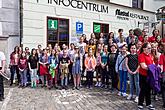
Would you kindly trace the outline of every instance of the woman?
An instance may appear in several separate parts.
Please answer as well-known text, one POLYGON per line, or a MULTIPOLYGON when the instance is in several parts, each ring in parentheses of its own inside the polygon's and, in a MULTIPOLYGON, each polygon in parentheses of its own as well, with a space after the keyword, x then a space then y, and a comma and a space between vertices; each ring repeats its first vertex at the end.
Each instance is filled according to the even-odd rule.
POLYGON ((154 29, 152 33, 154 35, 150 37, 149 38, 149 42, 154 43, 160 43, 161 41, 161 37, 159 35, 159 30, 158 29, 154 29))
POLYGON ((27 60, 26 53, 23 51, 19 60, 18 66, 19 68, 19 72, 21 76, 21 87, 26 87, 27 85, 26 86, 27 82, 27 71, 28 67, 27 64, 27 60))
POLYGON ((134 85, 135 83, 136 91, 136 96, 135 100, 136 104, 138 102, 139 90, 139 75, 138 71, 139 69, 138 62, 138 58, 137 49, 135 44, 131 44, 130 47, 130 53, 131 54, 127 55, 125 63, 128 71, 129 80, 130 82, 130 95, 126 98, 129 100, 133 98, 134 89, 134 85))
POLYGON ((10 80, 11 80, 10 86, 14 85, 13 84, 13 79, 15 82, 14 77, 16 72, 18 80, 18 85, 20 82, 20 78, 18 66, 19 58, 19 48, 17 45, 14 49, 14 50, 10 55, 10 68, 11 76, 10 80))
POLYGON ((144 43, 142 46, 141 50, 140 54, 141 53, 138 58, 138 59, 140 66, 139 71, 139 75, 140 91, 138 105, 138 109, 141 109, 139 110, 143 109, 144 97, 146 100, 146 105, 148 109, 153 110, 155 109, 151 103, 151 90, 150 85, 147 81, 148 65, 155 63, 153 61, 153 57, 151 55, 151 47, 150 43, 144 43))
POLYGON ((80 58, 79 47, 77 46, 75 46, 75 51, 73 55, 72 56, 72 60, 73 64, 72 71, 74 83, 74 85, 73 89, 75 89, 79 90, 80 88, 80 79, 81 75, 80 68, 80 58))
POLYGON ((86 76, 87 80, 87 88, 92 89, 93 83, 93 76, 96 65, 96 60, 92 52, 92 49, 90 48, 89 47, 88 54, 85 58, 85 63, 84 61, 85 65, 87 74, 86 76))
POLYGON ((31 86, 32 88, 36 88, 37 84, 37 75, 38 65, 39 59, 36 49, 33 48, 31 52, 31 55, 29 56, 28 63, 30 72, 31 80, 31 86))

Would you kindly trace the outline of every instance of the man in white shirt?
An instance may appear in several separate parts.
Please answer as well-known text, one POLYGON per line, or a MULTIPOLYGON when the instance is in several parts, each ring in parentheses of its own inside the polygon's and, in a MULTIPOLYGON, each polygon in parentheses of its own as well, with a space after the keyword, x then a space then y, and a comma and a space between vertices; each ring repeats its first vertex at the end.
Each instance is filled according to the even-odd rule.
POLYGON ((4 54, 1 50, 0 52, 0 101, 3 101, 4 97, 4 90, 3 77, 1 74, 4 73, 5 69, 6 59, 4 54))

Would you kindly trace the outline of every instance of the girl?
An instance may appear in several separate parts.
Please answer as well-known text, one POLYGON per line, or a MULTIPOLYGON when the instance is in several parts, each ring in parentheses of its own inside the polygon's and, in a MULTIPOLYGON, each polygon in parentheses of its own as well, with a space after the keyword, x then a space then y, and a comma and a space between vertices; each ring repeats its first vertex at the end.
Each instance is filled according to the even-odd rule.
POLYGON ((103 87, 107 88, 109 83, 109 77, 107 65, 108 56, 109 52, 108 51, 108 46, 106 45, 104 45, 103 52, 101 54, 101 62, 102 76, 102 87, 103 87), (106 80, 106 81, 105 82, 105 80, 106 80), (106 83, 106 84, 105 85, 105 83, 106 83))
POLYGON ((138 63, 138 56, 136 46, 135 44, 131 44, 130 47, 130 53, 131 54, 127 55, 125 63, 127 69, 129 74, 128 74, 130 82, 130 95, 126 98, 129 100, 133 98, 134 86, 135 83, 136 91, 136 96, 135 100, 136 104, 138 102, 139 90, 139 79, 138 68, 139 70, 138 63))
POLYGON ((144 97, 146 100, 146 104, 147 108, 151 110, 155 110, 156 109, 152 106, 154 105, 151 105, 151 90, 150 85, 147 81, 147 77, 148 65, 153 64, 153 59, 151 55, 150 56, 151 52, 151 47, 150 43, 144 43, 141 49, 141 50, 140 54, 141 53, 138 58, 139 64, 140 64, 139 73, 140 92, 139 96, 138 105, 138 109, 143 109, 144 97))
POLYGON ((10 55, 10 68, 11 76, 10 80, 11 80, 10 86, 12 86, 15 74, 16 72, 18 80, 18 85, 20 81, 19 72, 18 66, 19 56, 19 48, 17 45, 14 49, 14 50, 10 55))
POLYGON ((37 54, 36 49, 33 48, 31 52, 31 56, 30 54, 28 61, 29 68, 31 75, 30 74, 31 78, 31 86, 32 88, 36 88, 37 84, 37 72, 39 59, 37 54))
POLYGON ((164 49, 163 52, 160 57, 159 63, 161 68, 161 72, 163 77, 162 78, 162 82, 161 86, 162 84, 161 88, 163 101, 163 107, 165 110, 165 44, 163 45, 164 49))
POLYGON ((121 53, 122 54, 118 55, 116 63, 116 67, 115 67, 117 74, 119 71, 120 85, 120 92, 118 94, 120 97, 121 95, 125 97, 127 94, 126 94, 127 80, 127 69, 125 65, 125 59, 127 54, 126 51, 127 53, 126 49, 126 45, 123 45, 121 48, 121 53), (123 86, 123 82, 124 84, 124 89, 123 86))
POLYGON ((73 64, 72 71, 74 82, 74 88, 72 89, 78 89, 79 91, 80 81, 81 74, 80 69, 80 57, 79 48, 77 45, 75 48, 75 52, 73 56, 72 55, 72 60, 73 64))
POLYGON ((47 88, 48 86, 47 78, 49 77, 47 77, 48 73, 48 69, 47 65, 48 63, 48 59, 47 50, 45 49, 43 49, 43 52, 41 56, 40 57, 39 63, 40 65, 40 77, 42 81, 42 87, 46 86, 45 85, 45 81, 46 83, 47 88))
POLYGON ((26 53, 24 52, 22 52, 21 56, 18 63, 19 70, 21 77, 21 85, 22 87, 26 87, 27 79, 27 75, 26 77, 27 73, 27 68, 28 70, 27 65, 27 60, 26 53))
POLYGON ((56 51, 53 49, 50 56, 48 58, 49 69, 49 73, 51 76, 49 86, 49 88, 52 88, 53 84, 53 80, 55 83, 55 87, 57 87, 57 74, 58 60, 58 56, 56 55, 56 51))
POLYGON ((98 46, 96 52, 96 59, 97 63, 96 68, 96 81, 97 81, 95 85, 97 88, 97 86, 100 87, 101 86, 101 82, 99 77, 101 77, 101 56, 102 48, 101 44, 98 44, 98 46))
POLYGON ((70 63, 70 59, 67 54, 67 50, 63 50, 63 54, 61 60, 60 58, 60 62, 61 76, 61 85, 63 89, 67 89, 68 81, 69 68, 68 67, 70 63))
MULTIPOLYGON (((158 44, 156 43, 152 43, 151 46, 151 55, 153 58, 154 63, 157 67, 159 64, 160 55, 161 55, 158 51, 158 44)), ((154 90, 153 92, 154 98, 156 100, 158 100, 157 94, 154 90)))
POLYGON ((88 54, 85 58, 85 63, 84 61, 85 65, 87 74, 86 76, 87 80, 87 88, 88 88, 92 89, 93 81, 93 75, 96 65, 96 60, 93 54, 92 53, 92 48, 89 48, 88 53, 88 54))
POLYGON ((108 61, 107 62, 109 70, 109 72, 111 77, 112 83, 111 90, 113 93, 115 89, 117 89, 118 80, 118 76, 115 70, 115 66, 118 54, 117 48, 116 44, 112 44, 110 50, 111 48, 111 51, 108 56, 108 61))

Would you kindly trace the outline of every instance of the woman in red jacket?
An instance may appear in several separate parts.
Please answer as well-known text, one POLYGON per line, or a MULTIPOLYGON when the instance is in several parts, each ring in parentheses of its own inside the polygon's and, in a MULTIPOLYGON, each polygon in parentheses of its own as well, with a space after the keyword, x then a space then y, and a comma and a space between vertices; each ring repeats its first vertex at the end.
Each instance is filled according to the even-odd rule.
POLYGON ((153 64, 153 57, 151 55, 151 47, 150 43, 144 43, 141 49, 141 51, 138 59, 140 66, 139 71, 139 75, 140 91, 139 97, 138 108, 139 110, 143 109, 143 105, 144 99, 144 97, 146 101, 146 105, 149 110, 154 110, 156 109, 152 106, 154 105, 151 105, 151 89, 149 83, 147 81, 147 77, 148 65, 153 64))

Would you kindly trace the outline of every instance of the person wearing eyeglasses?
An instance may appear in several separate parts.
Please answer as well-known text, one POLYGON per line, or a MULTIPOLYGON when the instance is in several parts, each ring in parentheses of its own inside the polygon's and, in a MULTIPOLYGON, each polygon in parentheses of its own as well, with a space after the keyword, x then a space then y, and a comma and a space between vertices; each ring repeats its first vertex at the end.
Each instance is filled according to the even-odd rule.
POLYGON ((151 90, 150 85, 147 81, 148 65, 152 64, 154 63, 153 58, 151 55, 151 44, 149 43, 144 43, 142 46, 139 57, 138 56, 139 65, 140 63, 139 73, 139 77, 140 91, 138 103, 138 109, 141 110, 143 109, 144 98, 146 101, 146 107, 150 110, 155 110, 155 109, 151 103, 151 90))

